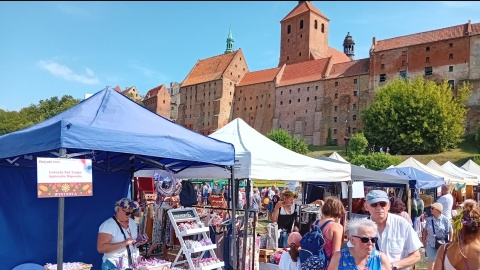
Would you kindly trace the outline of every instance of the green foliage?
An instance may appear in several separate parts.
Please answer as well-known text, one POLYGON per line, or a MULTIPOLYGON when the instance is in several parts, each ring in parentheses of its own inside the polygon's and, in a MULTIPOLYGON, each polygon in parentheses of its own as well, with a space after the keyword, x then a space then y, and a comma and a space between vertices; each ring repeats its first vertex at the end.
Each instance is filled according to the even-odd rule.
POLYGON ((480 152, 480 123, 477 129, 477 133, 475 135, 475 143, 477 147, 479 152, 480 152))
POLYGON ((267 135, 268 138, 277 143, 288 149, 292 149, 293 140, 291 136, 286 130, 280 129, 275 129, 277 130, 273 130, 269 133, 267 135))
POLYGON ((412 80, 396 79, 377 90, 374 103, 362 111, 362 117, 365 127, 365 136, 371 144, 387 146, 404 154, 437 153, 457 146, 462 140, 467 110, 465 104, 471 92, 471 86, 465 83, 456 89, 456 96, 446 81, 438 85, 433 81, 424 80, 422 76, 412 80))
POLYGON ((391 165, 397 165, 401 163, 402 159, 398 156, 393 156, 389 154, 384 154, 376 152, 368 155, 359 155, 350 160, 350 163, 360 166, 360 165, 364 165, 366 168, 374 170, 382 170, 387 168, 391 165))
POLYGON ((348 155, 349 159, 352 159, 357 156, 365 153, 368 146, 368 141, 364 135, 364 134, 360 132, 353 135, 350 139, 348 146, 348 155))
POLYGON ((43 121, 56 115, 79 103, 81 99, 75 99, 69 95, 64 95, 61 99, 54 97, 50 99, 40 101, 38 105, 33 104, 28 107, 22 108, 19 112, 13 111, 5 111, 0 109, 0 135, 10 133, 30 126, 43 121))
POLYGON ((472 161, 476 163, 476 164, 480 164, 480 155, 475 155, 472 157, 472 161))
POLYGON ((300 138, 294 137, 292 141, 292 146, 291 150, 298 153, 306 155, 309 151, 307 143, 302 139, 300 138))
POLYGON ((326 141, 326 146, 334 146, 336 145, 333 139, 332 138, 331 132, 331 128, 328 128, 328 131, 326 141))

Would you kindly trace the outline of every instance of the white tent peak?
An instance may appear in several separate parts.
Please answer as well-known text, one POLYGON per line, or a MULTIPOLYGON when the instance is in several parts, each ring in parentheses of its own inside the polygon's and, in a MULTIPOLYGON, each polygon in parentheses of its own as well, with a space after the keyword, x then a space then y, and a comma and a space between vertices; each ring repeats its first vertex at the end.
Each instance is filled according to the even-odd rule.
POLYGON ((480 178, 480 175, 477 175, 473 173, 467 171, 457 166, 451 162, 449 160, 442 165, 442 169, 443 168, 456 175, 462 177, 476 180, 478 183, 478 179, 480 178))
POLYGON ((338 160, 344 162, 348 163, 348 161, 346 160, 340 155, 336 152, 334 152, 328 157, 330 158, 338 160))

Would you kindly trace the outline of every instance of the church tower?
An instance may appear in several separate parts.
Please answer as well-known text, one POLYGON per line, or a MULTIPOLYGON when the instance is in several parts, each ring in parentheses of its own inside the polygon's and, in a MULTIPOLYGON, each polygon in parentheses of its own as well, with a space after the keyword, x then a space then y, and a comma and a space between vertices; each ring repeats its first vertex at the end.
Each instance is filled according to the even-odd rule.
POLYGON ((231 26, 229 29, 229 33, 227 39, 227 44, 225 54, 228 53, 229 53, 233 52, 234 42, 231 30, 231 26))
POLYGON ((301 62, 309 60, 324 58, 329 56, 328 35, 329 23, 329 19, 308 1, 299 1, 298 5, 281 21, 281 33, 280 56, 279 66, 301 62))
POLYGON ((344 49, 344 53, 352 60, 354 60, 354 47, 355 43, 352 37, 348 31, 347 35, 344 40, 343 45, 344 49))

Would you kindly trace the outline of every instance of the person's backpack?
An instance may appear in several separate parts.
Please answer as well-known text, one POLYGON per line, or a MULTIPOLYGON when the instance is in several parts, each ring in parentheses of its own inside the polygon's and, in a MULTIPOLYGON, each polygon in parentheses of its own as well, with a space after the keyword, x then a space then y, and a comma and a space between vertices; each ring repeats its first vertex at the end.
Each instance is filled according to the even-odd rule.
POLYGON ((180 199, 180 204, 185 207, 190 207, 197 204, 198 203, 197 198, 197 193, 192 182, 185 180, 181 182, 182 186, 182 187, 181 191, 179 195, 180 199))
POLYGON ((312 269, 316 269, 320 270, 328 268, 329 259, 324 250, 325 240, 323 236, 322 229, 329 223, 334 221, 328 219, 322 226, 318 226, 318 222, 314 225, 312 225, 312 230, 304 235, 300 241, 300 245, 299 256, 302 270, 312 269))

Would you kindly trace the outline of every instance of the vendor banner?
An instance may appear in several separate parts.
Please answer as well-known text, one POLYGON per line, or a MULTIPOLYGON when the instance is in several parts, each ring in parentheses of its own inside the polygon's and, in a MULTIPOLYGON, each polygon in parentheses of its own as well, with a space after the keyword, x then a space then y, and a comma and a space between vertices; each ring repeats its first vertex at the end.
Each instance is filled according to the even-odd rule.
POLYGON ((37 190, 38 198, 61 197, 93 196, 92 175, 92 163, 91 159, 76 159, 54 158, 37 158, 37 190))
POLYGON ((277 187, 282 187, 282 188, 286 187, 287 181, 281 180, 253 180, 253 186, 256 187, 270 187, 273 185, 275 185, 277 187))

